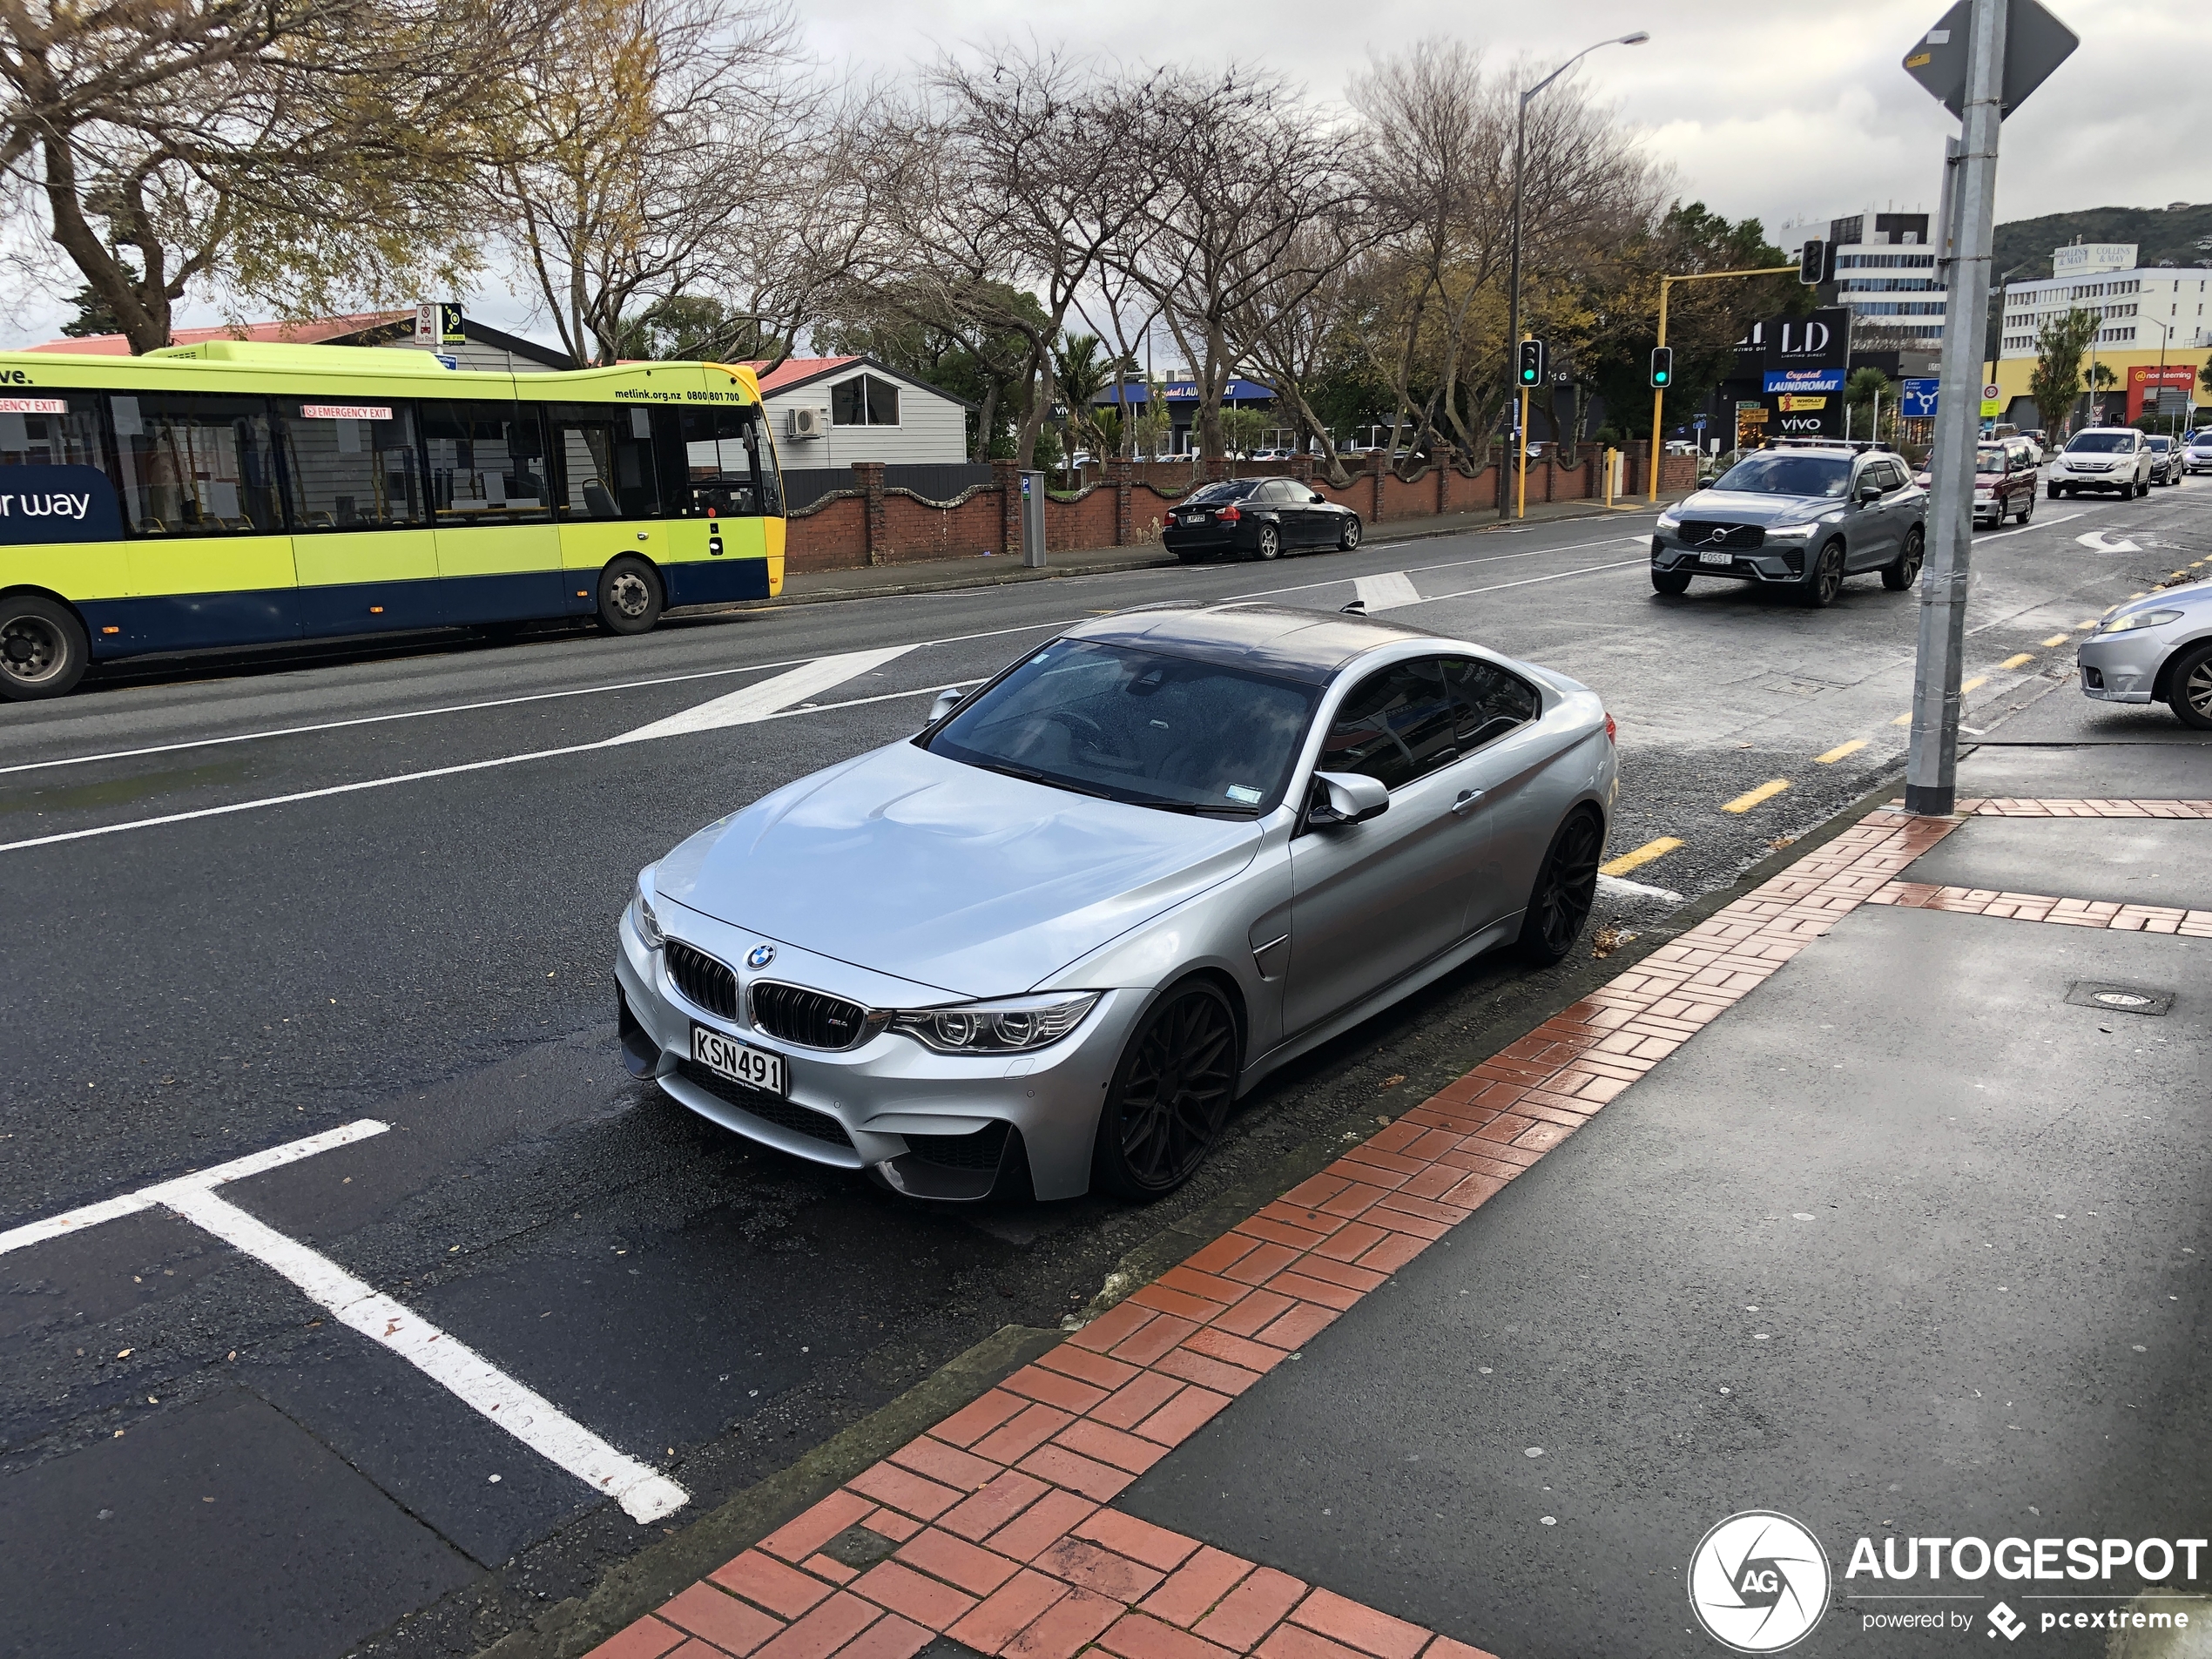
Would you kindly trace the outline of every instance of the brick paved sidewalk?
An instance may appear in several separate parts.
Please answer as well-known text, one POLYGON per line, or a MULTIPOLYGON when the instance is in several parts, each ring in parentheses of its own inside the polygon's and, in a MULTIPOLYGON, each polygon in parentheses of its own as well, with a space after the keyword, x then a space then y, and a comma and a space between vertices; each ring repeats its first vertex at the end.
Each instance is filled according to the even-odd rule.
POLYGON ((1329 1325, 1854 909, 1893 889, 1897 874, 1981 806, 1966 801, 1956 818, 1925 820, 1883 808, 1508 1047, 1066 1339, 1063 1343, 594 1650, 590 1659, 908 1659, 940 1635, 1004 1659, 1069 1659, 1090 1646, 1120 1659, 1485 1659, 1465 1644, 1117 1511, 1111 1503, 1130 1483, 1329 1325))

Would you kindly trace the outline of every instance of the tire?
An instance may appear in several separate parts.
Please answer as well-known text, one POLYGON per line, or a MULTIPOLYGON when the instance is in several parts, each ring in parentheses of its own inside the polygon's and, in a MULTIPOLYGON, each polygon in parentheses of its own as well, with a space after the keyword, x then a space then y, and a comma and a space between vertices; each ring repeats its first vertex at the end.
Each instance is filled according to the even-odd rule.
POLYGON ((1170 1193, 1190 1179, 1217 1138, 1233 1098, 1240 1060, 1237 1018, 1226 995, 1211 979, 1193 978, 1172 986, 1145 1011, 1109 1082, 1094 1145, 1093 1186, 1124 1199, 1147 1203, 1170 1193))
POLYGON ((1651 584, 1655 592, 1663 595, 1678 596, 1687 591, 1691 582, 1691 573, 1685 570, 1663 570, 1655 568, 1650 574, 1651 584))
POLYGON ((2025 497, 2023 505, 2016 516, 2018 523, 2025 527, 2032 522, 2035 508, 2036 498, 2033 491, 2029 491, 2025 497))
POLYGON ((635 556, 625 555, 611 560, 603 570, 597 586, 596 608, 598 622, 608 631, 617 635, 634 636, 649 632, 657 625, 665 604, 660 577, 650 563, 635 556))
POLYGON ((1890 564, 1882 568, 1880 574, 1884 587, 1892 591, 1903 591, 1911 588, 1919 576, 1925 556, 1925 539, 1922 529, 1917 526, 1908 532, 1898 558, 1890 564))
POLYGON ((38 594, 19 594, 0 597, 0 698, 10 701, 30 701, 63 696, 78 685, 89 663, 89 640, 83 624, 67 606, 38 594))
POLYGON ((2047 485, 2047 495, 2048 498, 2054 501, 2060 499, 2061 492, 2059 485, 2054 483, 2047 485))
POLYGON ((2136 484, 2134 490, 2134 498, 2140 499, 2148 496, 2150 486, 2149 480, 2146 477, 2136 484))
POLYGON ((2212 644, 2196 645, 2176 660, 2169 671, 2167 698, 2169 707, 2183 724, 2197 730, 2212 731, 2212 644))
POLYGON ((1258 529, 1251 557, 1260 562, 1271 562, 1278 557, 1281 550, 1280 535, 1277 528, 1271 525, 1260 525, 1258 529))
POLYGON ((1342 529, 1337 544, 1339 550, 1348 551, 1355 550, 1359 546, 1363 534, 1362 523, 1356 515, 1349 516, 1342 529))
POLYGON ((1832 539, 1821 549, 1800 588, 1799 601, 1808 608, 1824 608, 1832 604, 1841 590, 1844 577, 1844 547, 1841 539, 1832 539))
POLYGON ((1515 949, 1523 960, 1538 966, 1552 966, 1566 958, 1581 935, 1594 904, 1603 835, 1602 823, 1592 811, 1581 807, 1565 819, 1553 838, 1532 891, 1515 949))

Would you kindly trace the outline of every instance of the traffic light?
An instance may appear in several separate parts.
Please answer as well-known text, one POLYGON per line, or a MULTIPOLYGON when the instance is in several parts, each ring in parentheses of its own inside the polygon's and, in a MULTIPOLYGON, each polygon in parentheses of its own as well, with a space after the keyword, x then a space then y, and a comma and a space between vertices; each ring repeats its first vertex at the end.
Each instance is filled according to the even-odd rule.
POLYGON ((1517 384, 1523 388, 1540 388, 1546 380, 1547 352, 1545 342, 1534 339, 1520 341, 1519 351, 1517 384))
POLYGON ((1819 239, 1807 239, 1800 248, 1798 279, 1802 286, 1817 287, 1824 279, 1825 242, 1819 239))
POLYGON ((1650 384, 1656 388, 1670 388, 1672 381, 1672 347, 1660 347, 1653 350, 1650 361, 1650 384))

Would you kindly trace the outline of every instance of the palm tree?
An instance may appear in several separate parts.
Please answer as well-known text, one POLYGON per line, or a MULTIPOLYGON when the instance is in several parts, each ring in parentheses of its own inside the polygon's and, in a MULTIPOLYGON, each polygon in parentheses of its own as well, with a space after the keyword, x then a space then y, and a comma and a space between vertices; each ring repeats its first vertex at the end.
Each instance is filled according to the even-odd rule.
POLYGON ((1078 445, 1102 460, 1107 448, 1094 401, 1109 385, 1109 365, 1101 356, 1102 341, 1092 334, 1068 334, 1053 350, 1053 370, 1058 393, 1069 412, 1069 427, 1078 445))

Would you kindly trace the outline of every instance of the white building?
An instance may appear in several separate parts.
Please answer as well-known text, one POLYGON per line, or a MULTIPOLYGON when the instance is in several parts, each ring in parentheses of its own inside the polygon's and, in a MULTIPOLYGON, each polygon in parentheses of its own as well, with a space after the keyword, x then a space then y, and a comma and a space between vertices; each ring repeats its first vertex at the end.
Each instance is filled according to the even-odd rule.
POLYGON ((2157 353, 2163 347, 2176 357, 2212 345, 2212 320, 2205 309, 2212 301, 2212 267, 2137 266, 2137 245, 2077 245, 2054 250, 2054 278, 2006 285, 2000 359, 2034 357, 2042 327, 2076 308, 2094 312, 2101 320, 2094 345, 2120 353, 2157 353))
POLYGON ((894 465, 955 465, 968 461, 966 416, 971 406, 963 400, 863 355, 792 359, 761 377, 762 397, 783 469, 844 469, 857 462, 879 462, 894 465))
POLYGON ((1936 251, 1929 245, 1931 216, 1925 212, 1877 212, 1870 209, 1861 213, 1833 219, 1829 225, 1829 241, 1836 247, 1836 302, 1851 309, 1854 325, 1863 321, 1890 334, 1911 340, 1923 349, 1934 349, 1942 337, 1946 296, 1936 269, 1936 251))

